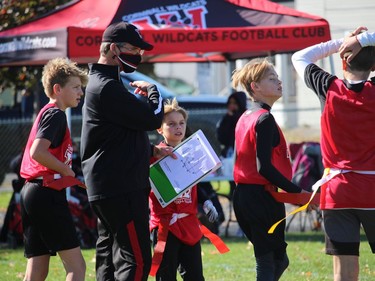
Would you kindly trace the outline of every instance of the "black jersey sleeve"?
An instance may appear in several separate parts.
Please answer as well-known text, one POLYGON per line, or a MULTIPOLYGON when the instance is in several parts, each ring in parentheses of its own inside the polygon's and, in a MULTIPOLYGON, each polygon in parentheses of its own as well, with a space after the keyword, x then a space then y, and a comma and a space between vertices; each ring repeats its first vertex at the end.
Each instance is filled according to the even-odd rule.
POLYGON ((274 185, 277 186, 287 192, 293 193, 297 193, 301 192, 301 188, 290 181, 281 174, 271 162, 272 156, 272 149, 280 143, 280 137, 278 129, 275 121, 273 115, 269 113, 265 113, 260 117, 256 126, 256 144, 257 162, 258 172, 269 181, 274 185))
POLYGON ((41 138, 49 140, 51 143, 51 148, 58 147, 62 142, 65 135, 66 130, 67 122, 66 116, 64 112, 57 108, 51 108, 46 110, 42 116, 40 121, 38 127, 36 138, 41 138))
POLYGON ((326 101, 326 97, 328 89, 333 80, 337 78, 337 77, 325 71, 316 65, 314 64, 310 64, 306 67, 304 76, 305 78, 305 82, 308 88, 312 89, 314 92, 318 97, 321 104, 321 105, 322 110, 326 101))

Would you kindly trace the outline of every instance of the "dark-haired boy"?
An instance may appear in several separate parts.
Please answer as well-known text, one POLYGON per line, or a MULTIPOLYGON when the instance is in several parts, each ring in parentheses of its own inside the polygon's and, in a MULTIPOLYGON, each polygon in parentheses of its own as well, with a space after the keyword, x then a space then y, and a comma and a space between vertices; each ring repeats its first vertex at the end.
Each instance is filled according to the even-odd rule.
MULTIPOLYGON (((317 66, 315 62, 339 51, 344 39, 327 41, 296 52, 292 57, 292 61, 298 73, 304 80, 307 86, 315 92, 319 99, 322 107, 321 128, 321 143, 323 162, 327 173, 335 176, 321 187, 320 207, 323 211, 324 223, 326 235, 326 253, 333 256, 334 281, 340 281, 344 280, 353 281, 358 280, 359 272, 359 256, 360 234, 361 224, 365 231, 373 253, 375 252, 375 136, 374 132, 375 126, 373 119, 375 115, 375 83, 373 78, 368 82, 369 73, 375 69, 375 46, 363 47, 356 56, 350 57, 351 53, 345 52, 343 56, 343 73, 344 79, 340 79, 317 66)), ((357 28, 350 36, 357 36, 363 28, 357 28)))

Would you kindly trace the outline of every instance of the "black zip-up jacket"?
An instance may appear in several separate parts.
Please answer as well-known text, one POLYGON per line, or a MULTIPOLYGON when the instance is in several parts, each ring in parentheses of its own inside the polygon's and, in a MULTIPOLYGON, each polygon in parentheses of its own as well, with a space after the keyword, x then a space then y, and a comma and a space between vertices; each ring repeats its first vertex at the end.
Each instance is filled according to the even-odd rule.
POLYGON ((149 187, 149 172, 150 146, 147 131, 155 130, 161 126, 164 111, 162 99, 155 85, 149 86, 147 90, 148 94, 147 102, 142 101, 126 89, 120 79, 118 67, 104 64, 89 64, 89 80, 85 94, 85 99, 82 111, 83 119, 81 138, 81 146, 82 168, 88 191, 89 201, 92 201, 114 197, 132 191, 144 189, 149 187))

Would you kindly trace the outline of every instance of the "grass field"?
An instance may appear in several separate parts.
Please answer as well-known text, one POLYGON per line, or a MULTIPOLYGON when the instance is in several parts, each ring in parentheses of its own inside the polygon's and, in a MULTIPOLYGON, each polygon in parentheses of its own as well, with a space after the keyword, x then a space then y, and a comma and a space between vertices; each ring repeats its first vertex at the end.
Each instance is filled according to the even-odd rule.
MULTIPOLYGON (((10 192, 3 192, 1 193, 0 194, 0 212, 5 212, 8 206, 12 193, 10 192)), ((2 222, 0 222, 0 225, 2 225, 2 222)))
MULTIPOLYGON (((311 232, 307 233, 289 233, 287 236, 290 265, 284 274, 281 280, 288 281, 309 281, 332 280, 332 264, 331 257, 324 255, 324 235, 320 232, 311 232)), ((225 240, 231 251, 221 256, 212 245, 206 241, 202 241, 202 251, 205 277, 207 281, 250 281, 255 280, 255 266, 252 247, 244 238, 227 238, 225 240)), ((0 281, 7 281, 22 280, 25 268, 26 260, 23 256, 23 249, 0 249, 0 281)), ((360 268, 360 280, 375 280, 375 260, 367 243, 363 243, 361 247, 360 268)), ((64 280, 64 270, 58 257, 51 257, 50 273, 47 280, 52 281, 59 281, 64 280)), ((83 251, 87 266, 86 280, 95 280, 94 266, 95 262, 94 256, 96 251, 92 249, 83 251)))
MULTIPOLYGON (((296 232, 292 233, 287 233, 288 253, 290 261, 290 265, 280 280, 287 281, 309 281, 332 280, 332 258, 324 254, 324 236, 323 232, 296 232)), ((252 245, 244 238, 233 238, 223 238, 230 250, 231 251, 223 255, 219 254, 212 244, 203 239, 202 243, 202 253, 204 269, 204 274, 207 281, 250 281, 255 280, 255 264, 252 245)), ((9 249, 5 245, 1 245, 0 250, 0 281, 14 281, 23 279, 26 262, 26 260, 23 256, 23 248, 9 249)), ((364 235, 362 235, 361 253, 360 262, 360 280, 375 280, 375 258, 370 249, 367 243, 364 235)), ((58 257, 51 257, 50 272, 47 281, 59 281, 64 280, 64 269, 58 257)), ((95 249, 82 250, 87 266, 86 280, 91 281, 95 280, 95 249)), ((4 211, 9 202, 10 194, 4 193, 0 193, 0 211, 4 211)))

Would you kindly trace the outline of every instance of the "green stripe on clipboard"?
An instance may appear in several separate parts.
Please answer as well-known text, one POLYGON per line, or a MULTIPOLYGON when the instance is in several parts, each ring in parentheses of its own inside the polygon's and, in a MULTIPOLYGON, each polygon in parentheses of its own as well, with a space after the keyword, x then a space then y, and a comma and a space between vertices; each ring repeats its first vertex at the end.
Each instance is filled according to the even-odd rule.
POLYGON ((163 171, 159 164, 156 164, 151 167, 150 172, 150 176, 155 186, 157 186, 159 191, 160 195, 165 202, 168 202, 174 198, 177 194, 173 186, 166 175, 163 171))

